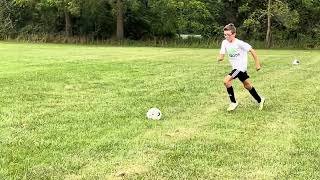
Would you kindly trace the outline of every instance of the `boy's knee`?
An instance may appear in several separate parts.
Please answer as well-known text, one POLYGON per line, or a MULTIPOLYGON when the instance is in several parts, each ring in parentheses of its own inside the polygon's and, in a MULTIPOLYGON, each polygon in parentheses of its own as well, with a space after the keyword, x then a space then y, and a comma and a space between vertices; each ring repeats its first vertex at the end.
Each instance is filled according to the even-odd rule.
POLYGON ((248 89, 246 90, 251 90, 252 89, 252 85, 248 83, 243 84, 244 86, 244 88, 248 89))
POLYGON ((231 87, 231 81, 225 79, 223 82, 224 82, 225 87, 227 87, 227 88, 231 87))

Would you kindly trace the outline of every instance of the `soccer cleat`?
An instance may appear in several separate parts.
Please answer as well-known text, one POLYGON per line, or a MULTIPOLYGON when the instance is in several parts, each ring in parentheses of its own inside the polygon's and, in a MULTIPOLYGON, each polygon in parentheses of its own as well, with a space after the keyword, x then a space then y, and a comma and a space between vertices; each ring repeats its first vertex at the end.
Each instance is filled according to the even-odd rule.
POLYGON ((235 110, 238 105, 237 101, 236 103, 231 103, 228 108, 227 111, 231 111, 235 110))
POLYGON ((259 110, 263 110, 265 99, 264 97, 261 97, 261 102, 259 104, 259 110))

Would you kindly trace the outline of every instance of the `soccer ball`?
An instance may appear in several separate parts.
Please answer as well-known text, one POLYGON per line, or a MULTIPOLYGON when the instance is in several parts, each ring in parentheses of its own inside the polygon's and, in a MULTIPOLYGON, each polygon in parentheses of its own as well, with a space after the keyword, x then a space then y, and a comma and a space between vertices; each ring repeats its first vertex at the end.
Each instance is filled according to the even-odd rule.
POLYGON ((299 65, 300 63, 300 61, 296 59, 294 59, 292 63, 294 65, 299 65))
POLYGON ((160 120, 162 114, 160 110, 157 108, 152 108, 150 109, 149 109, 146 115, 148 119, 155 120, 160 120))

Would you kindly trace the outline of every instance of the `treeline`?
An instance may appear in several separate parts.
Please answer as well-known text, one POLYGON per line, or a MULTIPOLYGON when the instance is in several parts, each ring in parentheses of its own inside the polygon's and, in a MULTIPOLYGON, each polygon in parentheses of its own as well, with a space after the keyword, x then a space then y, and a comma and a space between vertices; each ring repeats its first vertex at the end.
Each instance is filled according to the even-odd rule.
POLYGON ((126 41, 135 40, 146 42, 150 41, 184 43, 179 38, 181 34, 201 35, 201 39, 193 38, 198 43, 217 40, 222 38, 222 27, 226 24, 232 22, 238 27, 238 37, 248 41, 262 44, 266 47, 299 47, 316 48, 320 47, 320 0, 314 0, 0 0, 0 39, 8 39, 29 40, 49 42, 65 42, 69 41, 78 42, 110 42, 114 40, 126 41))

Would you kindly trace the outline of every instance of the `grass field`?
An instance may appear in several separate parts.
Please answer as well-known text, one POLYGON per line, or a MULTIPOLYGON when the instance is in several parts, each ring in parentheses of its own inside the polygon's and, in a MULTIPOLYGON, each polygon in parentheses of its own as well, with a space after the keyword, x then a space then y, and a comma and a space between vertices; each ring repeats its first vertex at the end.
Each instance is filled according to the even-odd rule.
POLYGON ((216 63, 217 49, 197 49, 114 47, 41 44, 18 44, 1 42, 0 47, 0 116, 0 179, 166 179, 320 179, 320 82, 320 51, 296 50, 256 50, 264 68, 257 73, 254 69, 253 60, 250 59, 249 74, 254 85, 258 92, 266 97, 265 109, 260 112, 249 94, 238 81, 234 82, 236 97, 240 104, 236 111, 231 113, 226 112, 229 100, 222 82, 223 78, 230 70, 229 62, 216 63), (164 115, 161 121, 151 121, 146 119, 145 114, 150 107, 159 107, 164 115), (301 59, 301 64, 297 66, 290 64, 294 58, 301 59))

